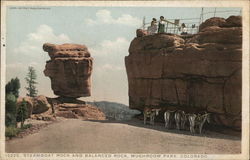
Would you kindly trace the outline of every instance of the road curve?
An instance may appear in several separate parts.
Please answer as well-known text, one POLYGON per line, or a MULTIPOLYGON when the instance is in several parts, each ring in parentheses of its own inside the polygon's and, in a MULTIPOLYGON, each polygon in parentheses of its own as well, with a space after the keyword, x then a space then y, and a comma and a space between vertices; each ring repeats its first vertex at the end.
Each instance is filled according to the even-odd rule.
POLYGON ((73 153, 77 152, 84 153, 162 153, 183 154, 187 153, 206 154, 233 154, 240 153, 241 143, 240 138, 207 131, 205 134, 193 136, 187 131, 166 130, 163 126, 157 125, 155 126, 143 125, 141 121, 118 121, 114 122, 110 121, 84 121, 76 119, 65 119, 55 123, 54 123, 42 129, 38 132, 24 137, 25 138, 17 138, 6 142, 6 152, 25 153, 56 153, 73 153))

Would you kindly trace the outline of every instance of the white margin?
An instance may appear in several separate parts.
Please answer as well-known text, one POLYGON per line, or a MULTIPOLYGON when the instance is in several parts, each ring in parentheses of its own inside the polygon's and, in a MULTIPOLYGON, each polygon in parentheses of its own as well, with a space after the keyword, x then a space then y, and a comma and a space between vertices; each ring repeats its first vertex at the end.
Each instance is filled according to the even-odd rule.
MULTIPOLYGON (((126 1, 62 1, 1 1, 1 92, 0 96, 1 100, 0 121, 1 121, 0 130, 0 139, 1 141, 0 146, 0 158, 7 159, 6 157, 1 157, 1 156, 5 156, 5 138, 4 133, 5 127, 4 123, 5 101, 5 80, 6 52, 6 46, 7 48, 6 39, 6 7, 11 5, 20 6, 108 6, 112 7, 117 6, 142 7, 239 7, 243 8, 243 28, 242 69, 242 138, 241 142, 242 146, 242 154, 227 154, 223 155, 215 154, 208 155, 207 159, 230 159, 249 160, 249 60, 249 25, 249 1, 244 0, 234 1, 230 0, 226 1, 215 1, 211 0, 206 1, 188 0, 186 1, 126 1), (5 47, 2 45, 5 44, 5 47)), ((34 157, 30 159, 41 160, 39 159, 47 160, 51 160, 51 157, 34 157)), ((19 160, 22 159, 28 159, 26 158, 19 157, 17 158, 10 158, 19 160)), ((64 159, 71 159, 73 158, 67 157, 62 158, 64 159)), ((101 158, 101 160, 105 160, 107 158, 101 158)), ((116 158, 108 158, 108 160, 114 159, 116 158)), ((63 159, 61 158, 52 158, 55 159, 63 159)), ((151 158, 144 158, 145 160, 151 158)), ((60 154, 59 152, 54 154, 60 154)), ((122 160, 124 158, 118 158, 122 160)), ((89 158, 92 160, 94 158, 89 158)))

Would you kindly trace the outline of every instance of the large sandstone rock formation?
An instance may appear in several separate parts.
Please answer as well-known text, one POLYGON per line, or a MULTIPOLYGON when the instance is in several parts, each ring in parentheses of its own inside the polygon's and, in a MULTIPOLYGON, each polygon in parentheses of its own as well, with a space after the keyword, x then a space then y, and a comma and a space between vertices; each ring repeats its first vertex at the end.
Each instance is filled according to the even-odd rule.
POLYGON ((86 46, 83 45, 71 44, 55 45, 53 44, 45 43, 43 46, 44 51, 48 52, 49 56, 52 59, 46 62, 46 68, 44 71, 45 76, 50 77, 51 81, 52 90, 54 91, 54 94, 63 97, 70 97, 74 98, 90 96, 91 94, 91 82, 90 78, 92 71, 92 62, 93 60, 86 46))
POLYGON ((125 61, 129 85, 129 104, 130 108, 142 110, 146 106, 150 106, 161 107, 165 109, 169 108, 185 110, 187 112, 207 111, 213 113, 213 117, 214 123, 232 127, 237 129, 241 128, 241 92, 242 52, 242 36, 241 17, 232 16, 227 19, 219 18, 210 19, 201 24, 199 33, 192 36, 181 36, 169 34, 159 34, 137 37, 131 42, 129 50, 129 56, 125 56, 125 61))

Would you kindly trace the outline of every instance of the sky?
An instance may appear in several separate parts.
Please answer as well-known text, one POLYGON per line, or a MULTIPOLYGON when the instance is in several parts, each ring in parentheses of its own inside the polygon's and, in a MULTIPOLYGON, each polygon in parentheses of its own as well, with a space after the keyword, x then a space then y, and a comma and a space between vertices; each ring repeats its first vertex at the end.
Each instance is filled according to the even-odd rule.
MULTIPOLYGON (((47 53, 43 51, 42 46, 45 43, 50 43, 59 44, 68 43, 85 44, 88 48, 94 60, 92 78, 92 95, 89 97, 83 97, 82 100, 94 101, 99 101, 103 100, 121 103, 128 105, 128 83, 124 61, 124 57, 128 55, 128 50, 130 43, 135 37, 136 29, 142 26, 143 17, 145 17, 146 22, 150 22, 152 18, 158 18, 163 15, 166 19, 176 19, 195 18, 189 23, 199 23, 201 8, 161 7, 101 7, 79 6, 35 7, 26 7, 12 6, 7 8, 6 12, 6 84, 12 78, 18 77, 21 83, 20 96, 26 96, 26 83, 24 79, 27 73, 28 66, 33 66, 37 74, 37 87, 39 95, 45 95, 49 97, 55 97, 51 88, 51 80, 42 73, 45 68, 46 61, 50 59, 47 53)), ((216 16, 227 18, 231 15, 240 15, 240 8, 216 8, 216 16)), ((214 16, 214 12, 215 8, 204 8, 204 20, 214 16)))

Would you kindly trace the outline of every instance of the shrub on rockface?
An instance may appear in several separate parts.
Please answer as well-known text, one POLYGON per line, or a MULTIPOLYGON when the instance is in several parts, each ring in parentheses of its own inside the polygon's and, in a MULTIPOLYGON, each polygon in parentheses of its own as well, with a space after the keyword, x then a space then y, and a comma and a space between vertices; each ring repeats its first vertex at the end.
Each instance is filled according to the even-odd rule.
POLYGON ((22 129, 27 129, 32 127, 32 124, 24 124, 22 129))
POLYGON ((5 88, 6 94, 10 94, 11 92, 17 99, 19 95, 20 84, 20 80, 16 77, 16 78, 13 79, 13 78, 6 84, 5 88))
POLYGON ((6 100, 5 107, 5 125, 8 126, 16 126, 16 102, 19 95, 20 84, 20 80, 16 77, 17 78, 13 78, 6 84, 5 89, 6 96, 5 99, 6 100))
POLYGON ((17 117, 16 118, 17 122, 21 122, 21 128, 23 128, 24 123, 25 119, 27 119, 29 115, 28 116, 28 112, 27 103, 23 100, 21 104, 17 109, 17 117))
POLYGON ((6 110, 5 119, 5 125, 8 126, 16 126, 16 99, 15 94, 14 96, 11 92, 10 94, 7 94, 6 97, 5 112, 6 110))

